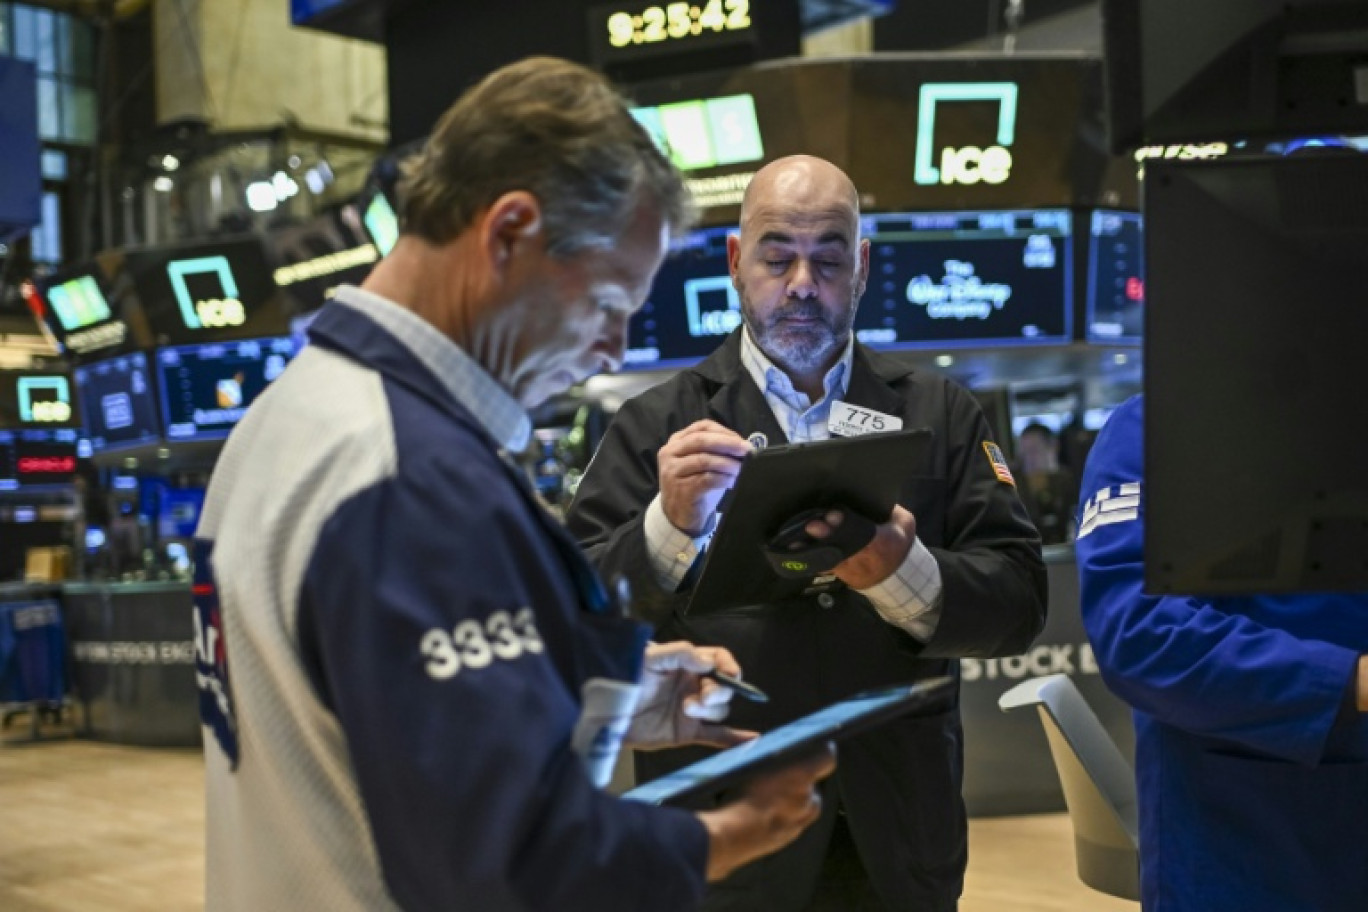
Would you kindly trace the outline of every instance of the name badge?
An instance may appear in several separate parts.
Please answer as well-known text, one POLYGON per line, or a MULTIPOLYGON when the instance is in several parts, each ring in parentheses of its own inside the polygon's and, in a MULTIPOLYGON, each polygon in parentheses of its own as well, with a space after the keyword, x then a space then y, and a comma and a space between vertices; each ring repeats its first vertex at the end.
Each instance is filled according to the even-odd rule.
POLYGON ((901 430, 904 422, 900 417, 856 406, 840 401, 833 401, 828 422, 828 429, 833 436, 853 437, 871 433, 901 430))

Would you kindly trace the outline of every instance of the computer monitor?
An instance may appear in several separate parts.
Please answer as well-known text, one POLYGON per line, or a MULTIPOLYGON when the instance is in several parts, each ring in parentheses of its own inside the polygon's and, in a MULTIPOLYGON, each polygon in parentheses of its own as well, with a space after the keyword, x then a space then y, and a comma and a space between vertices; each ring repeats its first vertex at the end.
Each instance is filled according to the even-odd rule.
POLYGON ((705 358, 715 350, 723 338, 742 323, 740 299, 731 282, 726 249, 727 234, 736 232, 736 227, 721 227, 695 231, 673 244, 655 279, 647 300, 629 323, 624 369, 650 369, 685 366, 705 358))
POLYGON ((276 284, 260 236, 241 236, 172 246, 143 248, 125 252, 124 266, 132 280, 141 309, 158 344, 195 344, 232 339, 252 339, 284 334, 289 331, 285 297, 276 284))
POLYGON ((1087 342, 1138 346, 1142 339, 1144 302, 1143 241, 1142 218, 1137 212, 1097 209, 1090 214, 1085 334, 1087 342))
POLYGON ((1148 144, 1331 133, 1354 134, 1368 131, 1368 0, 1102 0, 1105 79, 1111 149, 1118 154, 1148 144))
POLYGON ((170 443, 225 438, 254 400, 285 368, 295 349, 290 336, 190 346, 169 347, 156 350, 156 361, 165 436, 170 443))
POLYGON ((871 240, 869 280, 853 324, 858 340, 874 348, 917 350, 1063 344, 1072 342, 1072 214, 1063 208, 1002 211, 873 214, 863 217, 862 233, 871 240))
POLYGON ((1145 422, 1146 588, 1156 593, 1239 594, 1268 592, 1368 589, 1368 480, 1357 460, 1368 448, 1368 425, 1362 420, 1363 356, 1368 320, 1368 155, 1342 151, 1338 154, 1152 163, 1145 181, 1147 299, 1144 354, 1145 422))
POLYGON ((22 369, 18 370, 0 370, 0 428, 38 431, 80 427, 81 420, 71 375, 67 370, 22 369))
POLYGON ((74 372, 86 434, 93 452, 116 450, 154 443, 160 439, 161 434, 152 377, 145 352, 137 352, 77 366, 74 372))
POLYGON ((72 483, 75 477, 77 457, 77 431, 73 429, 42 430, 34 429, 0 430, 0 491, 34 487, 64 486, 72 483))
POLYGON ((388 254, 396 244, 400 233, 399 220, 394 207, 385 192, 378 188, 373 188, 360 199, 361 218, 367 234, 382 257, 388 254))

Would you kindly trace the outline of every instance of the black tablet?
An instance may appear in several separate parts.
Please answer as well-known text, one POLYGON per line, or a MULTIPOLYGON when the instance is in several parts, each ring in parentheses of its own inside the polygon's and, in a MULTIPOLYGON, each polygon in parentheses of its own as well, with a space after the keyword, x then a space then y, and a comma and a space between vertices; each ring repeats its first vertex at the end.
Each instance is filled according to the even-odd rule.
POLYGON ((940 677, 856 695, 773 730, 754 740, 720 752, 703 760, 625 792, 624 798, 651 804, 676 804, 709 797, 764 770, 798 758, 828 741, 837 741, 868 730, 895 717, 911 713, 928 714, 949 709, 952 703, 954 680, 949 677, 940 677))
POLYGON ((723 501, 722 515, 689 598, 687 613, 694 614, 745 605, 770 603, 799 595, 811 586, 811 579, 783 578, 769 566, 764 547, 787 520, 806 508, 838 506, 848 508, 880 524, 888 519, 908 478, 918 472, 933 437, 929 427, 757 449, 748 455, 732 488, 723 501))

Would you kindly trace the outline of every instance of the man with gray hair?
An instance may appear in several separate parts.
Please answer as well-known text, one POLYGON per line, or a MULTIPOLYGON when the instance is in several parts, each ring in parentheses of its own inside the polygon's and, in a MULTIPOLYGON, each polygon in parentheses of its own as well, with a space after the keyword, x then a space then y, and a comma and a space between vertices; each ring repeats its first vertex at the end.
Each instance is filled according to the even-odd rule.
POLYGON ((719 724, 731 692, 700 676, 712 670, 741 673, 726 649, 646 643, 649 631, 608 596, 573 541, 545 510, 508 454, 527 445, 530 408, 592 374, 621 365, 627 319, 644 300, 671 233, 689 225, 687 197, 679 177, 601 76, 569 62, 534 58, 494 72, 454 104, 404 175, 401 239, 359 288, 343 287, 310 327, 310 344, 247 413, 221 453, 198 532, 196 598, 197 668, 206 733, 207 909, 679 910, 696 907, 705 882, 789 842, 820 813, 814 784, 835 765, 826 753, 758 778, 730 805, 700 814, 621 801, 600 790, 621 741, 649 746, 695 741, 727 746, 748 736, 719 724))
MULTIPOLYGON (((849 178, 831 163, 808 155, 770 162, 756 174, 743 200, 739 233, 728 239, 730 275, 740 297, 743 323, 709 359, 623 404, 578 489, 567 523, 603 571, 630 577, 640 611, 669 634, 728 647, 772 698, 768 704, 735 707, 733 719, 765 730, 863 690, 955 673, 955 657, 1004 655, 1024 651, 1045 620, 1045 576, 1039 542, 982 413, 967 390, 856 343, 851 328, 869 271, 869 241, 860 237, 858 194, 849 178), (696 560, 712 534, 720 501, 755 441, 804 442, 860 432, 852 408, 889 429, 930 427, 934 442, 919 464, 887 467, 904 479, 902 497, 889 516, 866 517, 878 526, 872 540, 798 598, 719 611, 686 611, 696 560)), ((957 708, 936 716, 898 719, 843 743, 840 770, 823 784, 823 818, 789 847, 746 867, 710 890, 709 910, 826 910, 901 909, 940 912, 956 909, 967 858, 966 823, 961 797, 962 735, 957 708)), ((638 755, 638 775, 649 780, 695 757, 696 750, 638 755)), ((807 523, 807 533, 821 539, 845 518, 838 510, 807 523)))

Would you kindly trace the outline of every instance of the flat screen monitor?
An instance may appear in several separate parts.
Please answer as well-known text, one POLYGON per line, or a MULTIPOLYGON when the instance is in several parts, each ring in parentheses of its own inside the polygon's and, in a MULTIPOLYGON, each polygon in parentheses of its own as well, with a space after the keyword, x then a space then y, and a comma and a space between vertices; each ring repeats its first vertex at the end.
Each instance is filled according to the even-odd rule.
POLYGON ((1100 209, 1092 211, 1090 219, 1086 313, 1086 338, 1088 342, 1116 344, 1140 344, 1142 338, 1144 298, 1143 245, 1142 219, 1139 213, 1100 209))
POLYGON ((1356 134, 1368 132, 1368 88, 1364 69, 1368 54, 1368 0, 1102 0, 1104 59, 1110 145, 1119 154, 1146 144, 1331 133, 1356 134))
POLYGON ((720 227, 697 231, 674 243, 656 276, 647 301, 629 322, 627 348, 624 360, 624 369, 648 369, 684 366, 699 361, 712 353, 726 335, 742 323, 740 300, 730 278, 725 240, 736 228, 720 227))
POLYGON ((136 352, 77 366, 74 375, 81 402, 84 428, 93 453, 143 445, 158 441, 161 435, 152 378, 146 353, 136 352))
POLYGON ((887 349, 939 350, 950 348, 1066 344, 1072 341, 1072 215, 1067 209, 1037 209, 1005 211, 883 214, 864 216, 862 230, 871 243, 869 281, 853 323, 858 340, 873 347, 887 349))
POLYGON ((75 478, 78 436, 74 429, 42 430, 0 430, 0 490, 14 490, 24 487, 57 486, 71 484, 75 478))
POLYGON ((371 240, 382 257, 388 254, 396 244, 400 233, 398 217, 392 204, 384 192, 376 189, 363 203, 361 208, 362 222, 371 240))
POLYGON ((66 371, 19 370, 2 370, 0 374, 0 428, 34 430, 43 430, 80 427, 80 419, 72 376, 66 371))
POLYGON ((99 281, 94 275, 84 274, 48 287, 45 297, 61 327, 67 332, 91 326, 111 318, 112 312, 99 281))
POLYGON ((283 295, 276 284, 260 237, 249 236, 167 247, 147 248, 127 251, 124 261, 148 324, 160 344, 187 344, 233 339, 266 337, 288 333, 288 317, 283 295))
POLYGON ((281 373, 295 352, 291 337, 281 337, 163 348, 155 353, 166 440, 174 442, 221 439, 227 435, 266 386, 281 373))
POLYGON ((1362 420, 1363 349, 1368 330, 1368 154, 1342 153, 1150 164, 1145 184, 1147 294, 1144 361, 1145 415, 1146 585, 1151 592, 1234 594, 1266 592, 1368 589, 1368 476, 1359 470, 1358 457, 1368 449, 1368 424, 1362 420))

